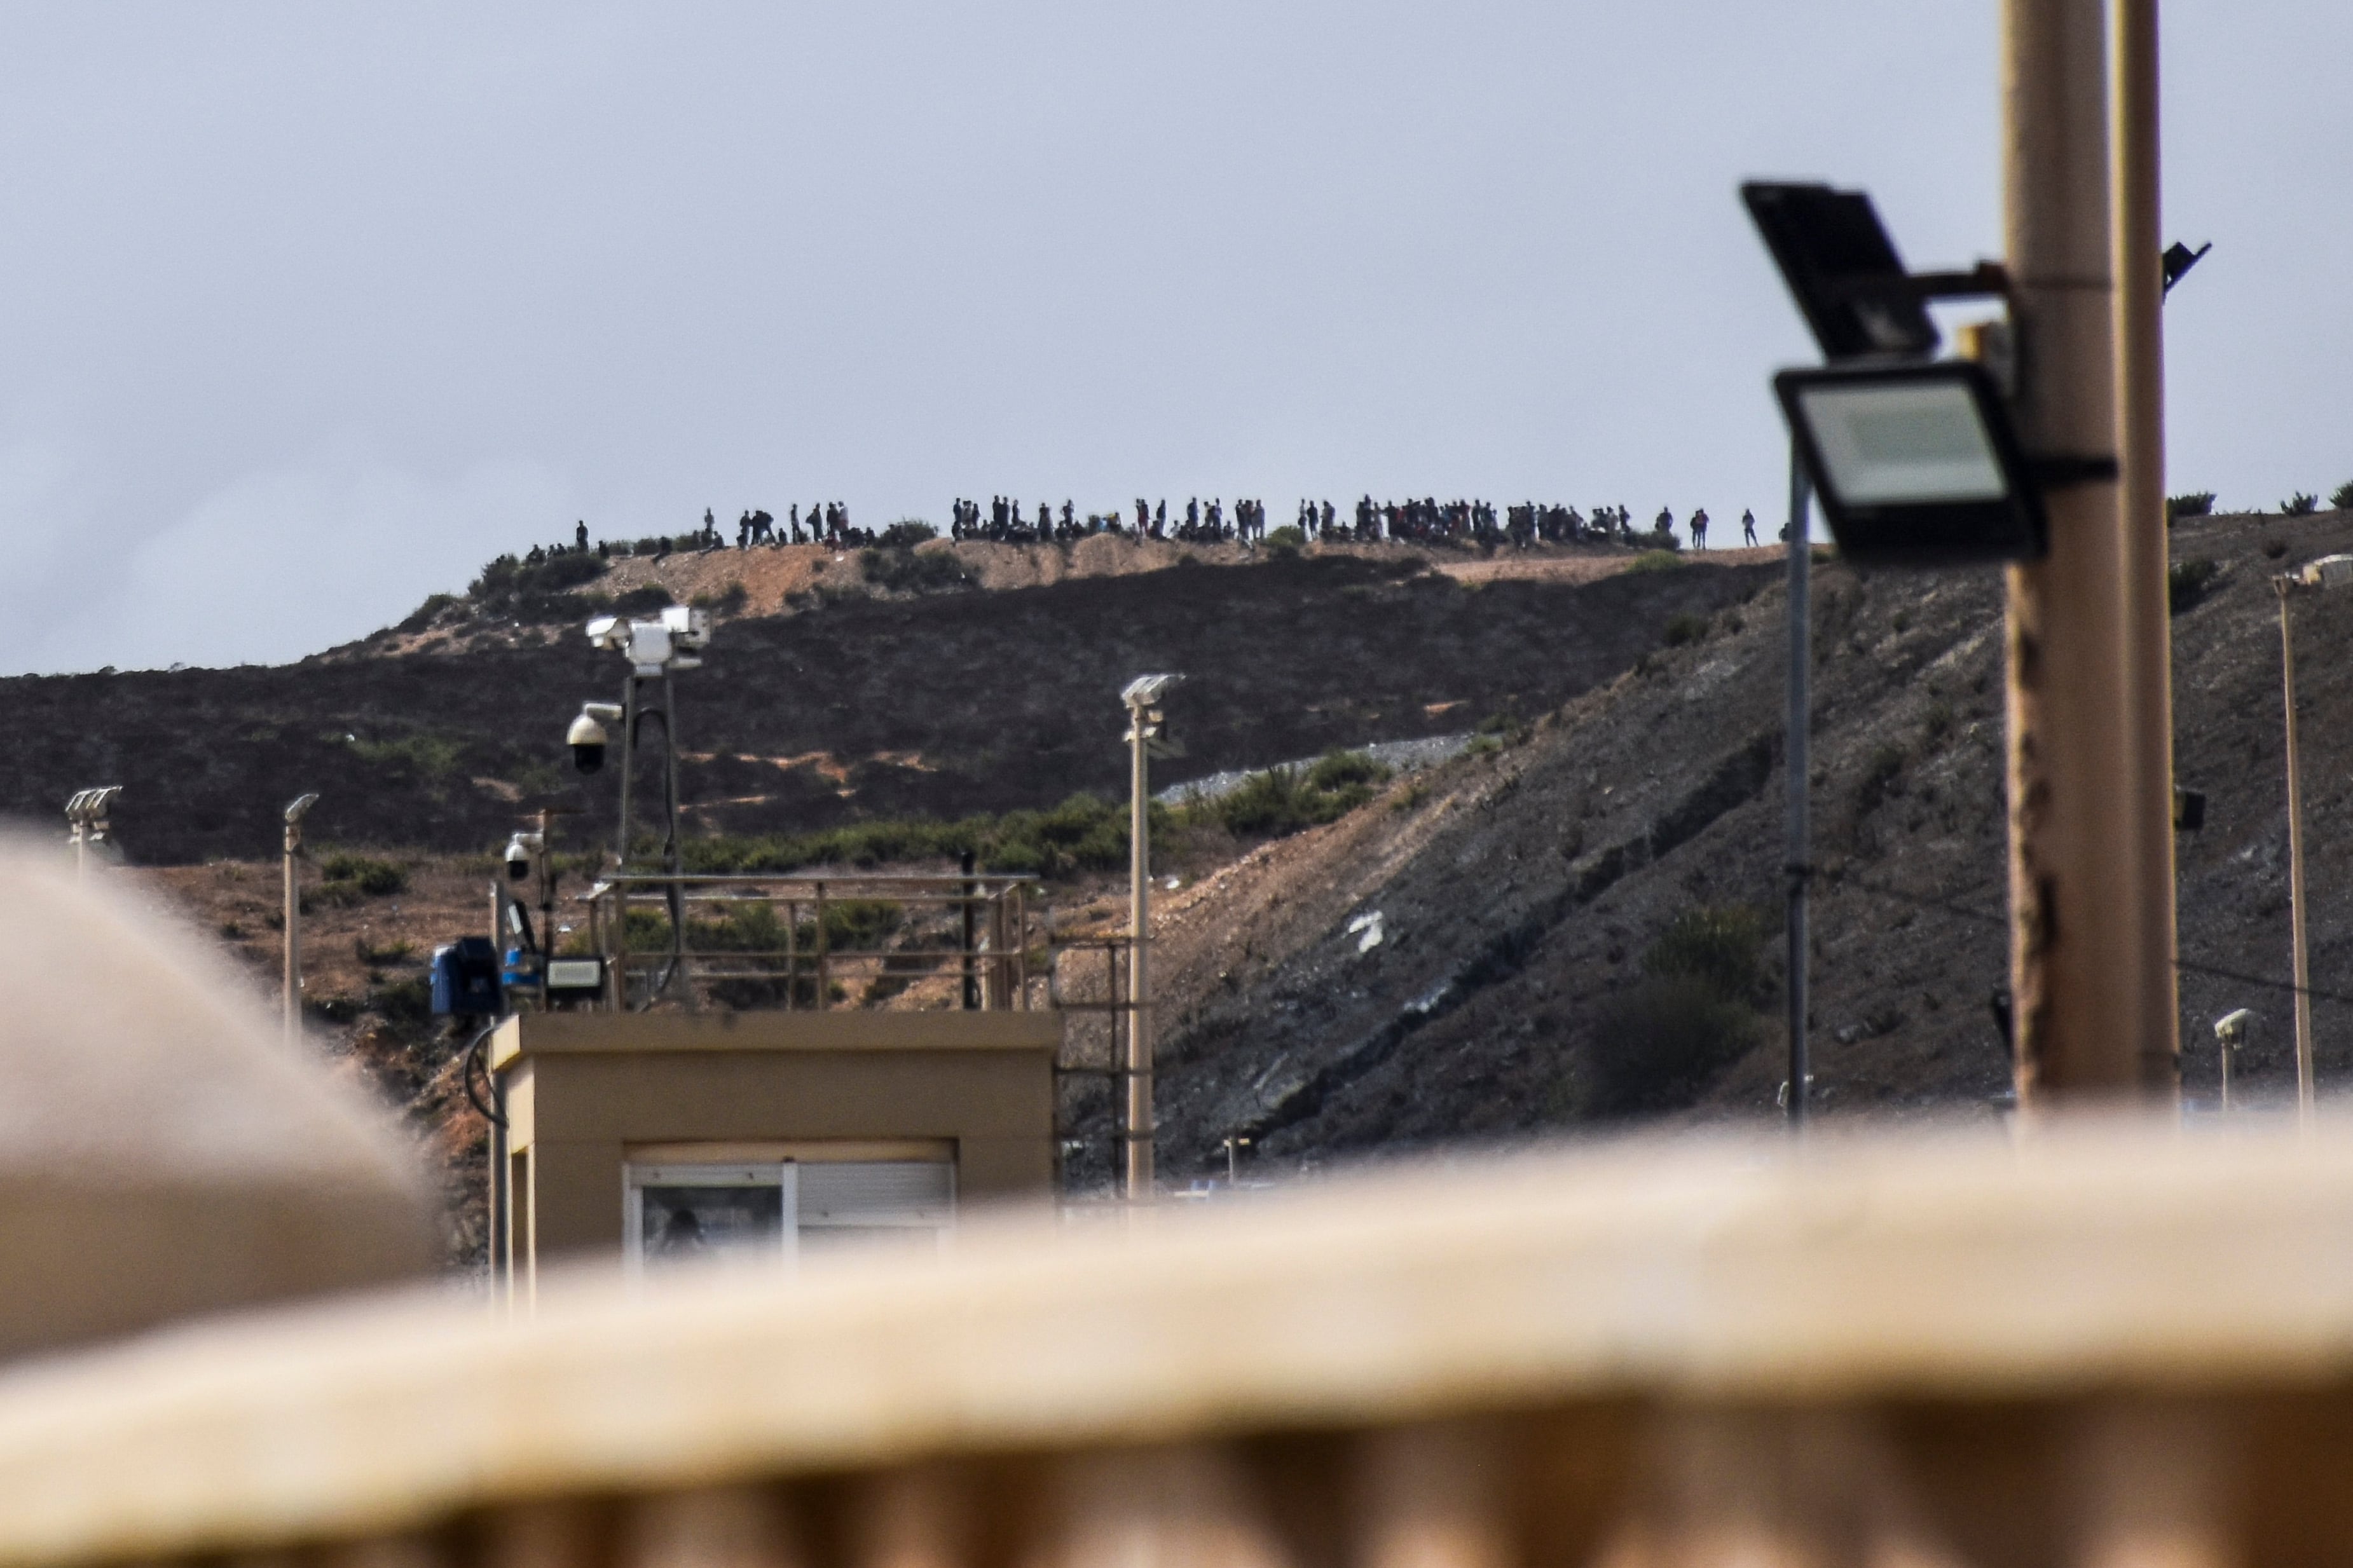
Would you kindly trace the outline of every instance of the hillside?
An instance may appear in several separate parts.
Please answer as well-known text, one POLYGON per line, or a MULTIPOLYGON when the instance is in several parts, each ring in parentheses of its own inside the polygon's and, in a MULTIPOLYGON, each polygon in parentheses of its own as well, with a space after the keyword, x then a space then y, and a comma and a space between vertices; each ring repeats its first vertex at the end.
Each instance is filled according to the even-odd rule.
MULTIPOLYGON (((1271 841, 1193 835, 1162 866, 1180 883, 1156 904, 1164 1167, 1178 1179, 1223 1170, 1222 1141, 1244 1136, 1269 1173, 1392 1151, 1660 1117, 1704 1120, 1774 1115, 1784 1047, 1778 1023, 1783 605, 1777 561, 1592 575, 1591 565, 1334 558, 1157 571, 939 596, 852 595, 724 625, 689 710, 690 743, 712 736, 688 788, 706 824, 803 826, 871 806, 963 811, 1121 785, 1113 688, 1129 671, 1169 663, 1195 673, 1176 718, 1192 752, 1161 781, 1489 720, 1469 755, 1394 781, 1339 821, 1271 841), (790 777, 805 752, 862 759, 802 812, 768 779, 764 800, 720 799, 732 767, 790 777), (903 748, 909 786, 876 786, 903 748)), ((2005 981, 2000 580, 1990 573, 1862 577, 1832 562, 1816 578, 1815 1102, 1825 1115, 1989 1115, 2004 1100, 2008 1072, 1987 999, 2005 981)), ((2353 543, 2353 512, 2185 521, 2173 539, 2183 577, 2175 621, 2178 775, 2211 796, 2206 829, 2180 840, 2184 1071, 2192 1095, 2212 1094, 2211 1018, 2242 1005, 2264 1015, 2240 1082, 2259 1099, 2292 1083, 2276 607, 2270 574, 2353 543)), ((175 842, 189 860, 217 841, 253 857, 283 795, 338 783, 285 774, 240 723, 312 734, 364 703, 371 734, 422 732, 490 751, 512 713, 540 767, 581 684, 613 673, 563 640, 550 647, 343 654, 287 668, 20 683, 53 708, 48 744, 155 745, 220 817, 175 842), (200 700, 237 745, 164 728, 200 700), (65 721, 76 690, 94 698, 83 728, 65 721)), ((479 1133, 417 1002, 422 952, 474 922, 491 848, 513 819, 514 775, 412 802, 383 751, 347 742, 321 754, 357 758, 337 832, 389 840, 434 810, 447 854, 420 833, 390 856, 409 868, 402 893, 321 892, 311 946, 320 1035, 437 1141, 454 1195, 472 1192, 479 1133)), ((2320 1072, 2325 1090, 2353 1068, 2353 840, 2342 828, 2353 759, 2336 716, 2353 710, 2353 594, 2298 602, 2320 1072)), ((150 873, 244 958, 259 984, 275 971, 274 868, 228 859, 150 873)), ((1118 874, 1072 869, 1050 889, 1065 933, 1119 929, 1118 874)), ((121 820, 143 854, 176 844, 153 802, 121 820)), ((1073 1173, 1101 1178, 1100 1138, 1073 1173)), ((477 1231, 462 1215, 452 1246, 462 1256, 477 1231)))
MULTIPOLYGON (((1402 785, 1345 821, 1272 846, 1171 900, 1165 910, 1162 1117, 1168 1165, 1180 1175, 1223 1170, 1222 1139, 1246 1135, 1271 1168, 1643 1115, 1772 1115, 1785 1049, 1779 1025, 1781 591, 1777 584, 1746 605, 1718 612, 1697 641, 1662 650, 1533 724, 1517 743, 1402 785), (1712 965, 1733 977, 1712 990, 1685 983, 1712 965)), ((2000 580, 1991 573, 1862 577, 1833 564, 1816 579, 1814 1016, 1816 1103, 1827 1112, 1986 1113, 2005 1097, 2008 1068, 1988 1000, 2006 980, 2000 580)), ((2292 1083, 2278 636, 2271 572, 2353 544, 2353 513, 2185 522, 2173 542, 2177 562, 2200 562, 2175 617, 2178 775, 2211 796, 2206 829, 2179 844, 2184 1070, 2192 1093, 2212 1093, 2211 1018, 2253 1005, 2270 1024, 2241 1062, 2251 1093, 2276 1095, 2292 1083)), ((2353 595, 2301 600, 2298 624, 2316 985, 2353 994, 2353 836, 2342 828, 2353 756, 2333 715, 2353 713, 2353 595)), ((2331 997, 2316 1011, 2323 1086, 2353 1068, 2353 1015, 2331 997)))
MULTIPOLYGON (((738 833, 802 831, 873 816, 954 816, 1048 805, 1078 790, 1119 794, 1126 784, 1116 690, 1134 673, 1173 668, 1190 677, 1172 712, 1188 749, 1164 782, 1313 755, 1331 746, 1460 732, 1495 714, 1542 712, 1630 667, 1677 616, 1711 616, 1763 586, 1770 566, 1733 563, 1605 574, 1634 558, 1619 552, 1531 553, 1514 575, 1459 551, 1439 570, 1428 552, 1324 553, 1219 566, 1176 552, 1159 569, 1068 574, 1074 551, 1037 547, 1039 584, 990 591, 852 590, 816 596, 781 615, 722 611, 705 668, 680 679, 682 791, 698 827, 738 833)), ((522 808, 543 799, 575 799, 587 809, 575 831, 600 838, 610 828, 610 791, 578 792, 562 738, 581 700, 617 696, 623 668, 581 638, 576 616, 535 626, 503 623, 480 602, 437 610, 435 644, 401 632, 291 666, 17 679, 0 683, 19 731, 31 739, 0 758, 0 809, 46 822, 72 791, 98 782, 126 785, 116 819, 132 858, 157 864, 273 854, 282 802, 307 789, 322 793, 311 830, 317 840, 461 853, 502 840, 522 808)), ((623 564, 679 574, 781 570, 807 551, 754 551, 623 564)), ((930 559, 957 572, 953 553, 881 552, 885 572, 930 559)), ((685 583, 642 588, 661 602, 685 583)), ((835 572, 869 570, 853 553, 835 572)))

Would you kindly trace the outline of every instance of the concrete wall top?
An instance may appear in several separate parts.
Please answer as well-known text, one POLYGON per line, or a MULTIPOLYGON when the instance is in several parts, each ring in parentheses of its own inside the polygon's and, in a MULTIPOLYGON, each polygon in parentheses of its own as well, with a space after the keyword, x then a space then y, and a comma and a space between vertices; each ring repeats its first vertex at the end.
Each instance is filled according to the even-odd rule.
POLYGON ((913 1012, 844 1009, 840 1010, 721 1012, 691 1015, 594 1012, 519 1015, 501 1023, 491 1047, 491 1066, 502 1068, 524 1054, 741 1051, 1052 1051, 1060 1040, 1062 1019, 1057 1012, 1012 1010, 913 1012))

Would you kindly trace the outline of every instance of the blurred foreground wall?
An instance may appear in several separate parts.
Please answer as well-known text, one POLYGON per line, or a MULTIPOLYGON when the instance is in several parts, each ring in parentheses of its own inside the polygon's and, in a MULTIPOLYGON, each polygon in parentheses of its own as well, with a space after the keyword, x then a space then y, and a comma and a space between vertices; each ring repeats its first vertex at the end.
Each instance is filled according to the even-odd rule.
POLYGON ((430 1197, 404 1142, 372 1105, 284 1046, 275 1025, 196 941, 142 910, 102 872, 80 880, 53 846, 0 841, 0 1255, 7 1282, 0 1294, 0 1357, 123 1334, 191 1314, 383 1283, 429 1270, 435 1258, 430 1197))

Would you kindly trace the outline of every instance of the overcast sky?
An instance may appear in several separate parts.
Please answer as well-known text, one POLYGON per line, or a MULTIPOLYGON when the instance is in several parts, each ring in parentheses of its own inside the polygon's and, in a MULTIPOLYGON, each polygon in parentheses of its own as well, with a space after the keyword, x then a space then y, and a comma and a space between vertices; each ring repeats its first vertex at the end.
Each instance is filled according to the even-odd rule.
MULTIPOLYGON (((1993 0, 1534 0, 1514 4, 1050 4, 333 5, 0 5, 0 671, 287 659, 384 626, 498 552, 567 534, 575 517, 617 538, 837 497, 870 525, 1003 490, 1095 510, 1143 496, 1258 495, 1280 522, 1301 497, 1408 493, 1778 511, 1783 448, 1766 376, 1812 353, 1734 197, 1744 175, 1819 176, 1871 187, 1915 265, 1961 264, 1999 248, 1993 0)), ((2168 309, 2173 482, 2250 505, 2353 479, 2352 117, 2341 112, 2353 8, 2329 0, 2176 0, 2167 19, 2167 230, 2218 247, 2168 309)))

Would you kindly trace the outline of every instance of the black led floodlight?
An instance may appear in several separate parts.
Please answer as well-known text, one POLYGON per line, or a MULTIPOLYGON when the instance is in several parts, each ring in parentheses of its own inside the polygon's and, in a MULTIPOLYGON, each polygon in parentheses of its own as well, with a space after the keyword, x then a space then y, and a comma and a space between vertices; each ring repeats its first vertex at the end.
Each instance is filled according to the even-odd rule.
POLYGON ((1860 563, 1915 566, 2039 559, 2047 548, 2046 520, 2033 473, 2019 447, 1997 386, 1983 367, 1966 360, 1789 370, 1776 376, 1774 384, 1809 477, 1841 553, 1860 563))
POLYGON ((1867 195, 1819 184, 1752 182, 1742 184, 1741 197, 1824 354, 1831 362, 1870 357, 1923 358, 1934 353, 1940 341, 1916 281, 1908 274, 1867 195))

